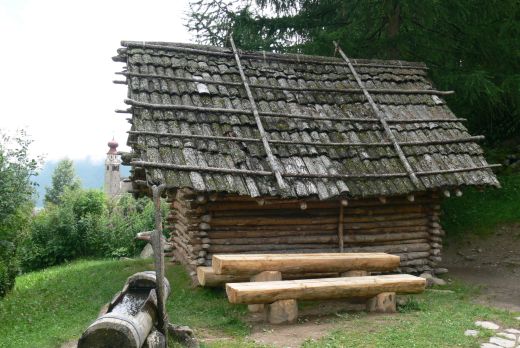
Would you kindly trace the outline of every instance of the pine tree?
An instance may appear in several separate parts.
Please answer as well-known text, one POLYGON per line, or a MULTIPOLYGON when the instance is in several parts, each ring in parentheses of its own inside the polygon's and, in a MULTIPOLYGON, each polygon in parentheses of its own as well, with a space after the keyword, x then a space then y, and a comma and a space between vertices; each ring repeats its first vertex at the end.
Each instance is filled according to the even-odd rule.
POLYGON ((439 89, 454 90, 457 94, 448 98, 448 103, 458 116, 469 119, 469 128, 476 133, 483 133, 491 140, 499 140, 516 136, 520 130, 520 3, 516 0, 432 0, 428 1, 402 0, 260 0, 239 1, 218 0, 192 0, 187 26, 201 43, 226 46, 228 37, 232 32, 235 41, 241 49, 292 52, 330 56, 334 53, 332 40, 338 41, 347 54, 355 58, 399 59, 425 62, 430 68, 429 74, 439 89))
POLYGON ((61 197, 66 190, 76 190, 80 188, 81 184, 79 179, 76 175, 74 170, 74 166, 72 161, 68 159, 64 159, 59 162, 53 173, 52 178, 52 183, 50 187, 46 187, 45 203, 50 203, 58 205, 61 201, 61 197))

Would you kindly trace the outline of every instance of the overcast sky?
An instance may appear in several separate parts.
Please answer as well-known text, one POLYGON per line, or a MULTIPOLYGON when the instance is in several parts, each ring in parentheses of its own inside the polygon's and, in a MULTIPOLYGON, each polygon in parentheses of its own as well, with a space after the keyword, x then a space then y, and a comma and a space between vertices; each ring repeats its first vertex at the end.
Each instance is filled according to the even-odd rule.
POLYGON ((130 115, 113 113, 116 108, 125 108, 126 85, 113 85, 112 80, 122 78, 113 74, 121 70, 122 64, 111 61, 122 40, 190 42, 191 36, 183 26, 188 8, 187 0, 149 0, 145 1, 121 0, 0 0, 0 66, 2 71, 0 81, 0 126, 1 130, 27 129, 34 141, 33 152, 44 155, 48 161, 66 157, 74 159, 90 158, 97 161, 104 159, 107 148, 106 143, 114 136, 120 144, 120 149, 126 149, 126 132, 130 127, 125 118, 130 115))

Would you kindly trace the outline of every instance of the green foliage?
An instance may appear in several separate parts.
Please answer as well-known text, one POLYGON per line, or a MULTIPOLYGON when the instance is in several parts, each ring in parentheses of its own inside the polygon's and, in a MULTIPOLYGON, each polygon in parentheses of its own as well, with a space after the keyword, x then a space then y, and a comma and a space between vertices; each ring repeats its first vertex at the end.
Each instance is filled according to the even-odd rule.
POLYGON ((59 205, 47 205, 44 210, 35 216, 32 223, 30 233, 24 240, 21 255, 22 268, 26 271, 38 269, 85 257, 113 257, 134 256, 143 247, 144 242, 134 240, 136 233, 154 228, 154 208, 151 200, 144 198, 136 200, 130 195, 125 195, 116 200, 107 200, 103 192, 96 190, 66 189, 61 196, 59 205))
POLYGON ((468 118, 471 130, 486 135, 492 142, 517 135, 520 129, 520 3, 515 0, 444 0, 426 1, 404 0, 321 0, 317 1, 299 0, 251 0, 245 1, 215 0, 192 0, 187 25, 200 42, 222 46, 227 44, 229 34, 233 33, 235 42, 241 49, 286 52, 295 52, 330 56, 334 54, 332 41, 336 39, 349 56, 364 58, 400 59, 426 62, 430 69, 430 74, 439 89, 455 90, 456 95, 447 98, 449 104, 458 116, 468 118))
POLYGON ((448 237, 460 237, 467 233, 482 234, 486 234, 492 231, 498 224, 516 222, 520 221, 520 174, 516 174, 500 176, 499 180, 502 186, 502 189, 491 189, 484 192, 479 192, 474 189, 467 189, 462 197, 449 199, 445 200, 443 204, 443 217, 442 222, 448 237))
POLYGON ((421 307, 419 301, 412 297, 409 297, 404 304, 398 304, 397 307, 397 311, 400 313, 405 313, 410 312, 417 311, 421 310, 421 307))
POLYGON ((52 183, 50 187, 46 187, 45 199, 45 203, 59 204, 62 200, 62 196, 66 190, 76 190, 80 188, 81 184, 79 179, 75 174, 73 161, 68 159, 64 159, 59 162, 52 176, 52 183))
POLYGON ((28 226, 33 207, 34 184, 32 178, 36 173, 39 160, 32 158, 29 154, 29 148, 31 141, 24 131, 19 131, 12 137, 0 132, 0 298, 4 296, 6 292, 10 290, 14 284, 14 276, 18 273, 17 248, 19 237, 24 234, 28 226))
POLYGON ((58 264, 73 259, 90 255, 94 252, 96 236, 101 231, 103 210, 105 209, 104 195, 101 191, 89 190, 67 190, 60 196, 61 204, 57 205, 48 205, 45 209, 35 216, 32 223, 30 236, 24 241, 22 252, 22 265, 25 270, 36 269, 58 264))
POLYGON ((3 240, 0 240, 0 298, 5 296, 14 286, 15 282, 15 278, 18 272, 18 268, 16 254, 16 250, 15 245, 11 242, 3 240))

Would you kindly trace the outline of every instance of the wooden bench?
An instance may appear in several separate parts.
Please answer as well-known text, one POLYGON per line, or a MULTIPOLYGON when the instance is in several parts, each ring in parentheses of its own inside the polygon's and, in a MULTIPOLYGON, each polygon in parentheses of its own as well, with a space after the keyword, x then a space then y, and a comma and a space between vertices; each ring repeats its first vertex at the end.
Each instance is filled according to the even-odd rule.
POLYGON ((424 290, 425 283, 424 279, 408 275, 392 275, 370 276, 370 272, 387 272, 395 270, 400 265, 400 257, 384 253, 313 253, 311 254, 247 254, 213 255, 212 267, 198 267, 197 272, 199 283, 203 286, 217 286, 226 283, 226 291, 230 302, 248 304, 251 312, 265 312, 270 322, 274 323, 291 322, 297 318, 297 300, 312 300, 346 298, 367 298, 367 309, 371 311, 392 312, 396 311, 395 294, 420 292, 424 290))
POLYGON ((267 319, 272 323, 292 322, 296 320, 298 311, 297 306, 297 300, 318 300, 352 298, 367 298, 367 310, 374 312, 395 312, 396 308, 395 297, 396 293, 419 293, 425 290, 426 283, 425 279, 407 274, 398 274, 394 275, 387 275, 352 277, 275 281, 238 283, 226 283, 226 292, 230 303, 239 304, 267 304, 267 319))
POLYGON ((216 274, 253 275, 265 271, 278 271, 282 273, 323 273, 344 272, 352 270, 377 271, 391 271, 399 266, 400 258, 397 256, 384 253, 314 253, 310 254, 244 254, 222 255, 214 255, 212 259, 212 267, 216 274))
POLYGON ((237 282, 248 281, 254 276, 265 271, 273 271, 280 272, 284 279, 295 279, 318 278, 341 276, 367 275, 371 272, 386 272, 394 270, 398 267, 400 260, 398 256, 382 253, 315 253, 311 254, 247 254, 213 255, 212 267, 197 267, 197 274, 199 285, 212 287, 221 286, 229 282, 237 282))

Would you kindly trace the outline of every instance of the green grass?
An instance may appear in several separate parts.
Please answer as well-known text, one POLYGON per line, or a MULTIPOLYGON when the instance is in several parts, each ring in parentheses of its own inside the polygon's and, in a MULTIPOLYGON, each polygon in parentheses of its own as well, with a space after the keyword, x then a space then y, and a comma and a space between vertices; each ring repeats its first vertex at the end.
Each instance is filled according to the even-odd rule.
MULTIPOLYGON (((119 261, 111 260, 80 261, 27 274, 18 278, 15 290, 0 302, 0 347, 59 347, 61 343, 78 338, 86 327, 95 319, 101 306, 110 300, 115 293, 121 289, 127 277, 136 272, 152 268, 150 261, 136 260, 119 261)), ((450 287, 455 293, 429 292, 416 296, 395 315, 369 315, 363 312, 339 313, 323 319, 334 321, 338 328, 318 341, 309 341, 304 344, 305 348, 324 347, 466 347, 477 346, 478 339, 463 336, 464 329, 473 328, 474 320, 493 320, 513 328, 520 326, 513 318, 519 315, 474 304, 470 301, 476 290, 458 285, 450 287)), ((244 347, 249 348, 260 347, 247 339, 250 328, 245 321, 245 306, 234 306, 228 303, 222 290, 191 288, 189 279, 182 266, 172 266, 167 268, 167 275, 171 285, 172 293, 167 304, 171 322, 192 326, 198 336, 209 336, 223 338, 206 343, 204 347, 223 348, 244 347)), ((302 307, 319 306, 320 302, 302 303, 302 307)), ((485 333, 479 340, 484 341, 485 333)))
MULTIPOLYGON (((97 316, 99 310, 122 286, 130 274, 151 268, 150 261, 136 260, 119 261, 111 260, 80 261, 27 274, 18 278, 15 290, 0 302, 0 347, 57 347, 62 343, 79 337, 83 331, 97 316)), ((441 293, 429 291, 421 295, 416 296, 395 315, 374 316, 362 312, 350 313, 341 313, 328 319, 336 321, 338 328, 318 341, 308 341, 303 345, 308 348, 319 347, 469 347, 477 345, 478 339, 464 336, 463 331, 472 327, 475 320, 493 320, 512 327, 519 327, 513 317, 519 315, 470 303, 475 290, 460 285, 450 286, 454 293, 441 293)), ((245 306, 233 306, 228 303, 222 290, 196 289, 191 288, 189 278, 181 266, 170 266, 166 271, 173 290, 167 304, 171 322, 188 325, 195 329, 196 334, 224 338, 204 345, 210 347, 259 347, 247 339, 250 328, 245 321, 245 306)), ((320 303, 302 303, 303 307, 315 306, 320 303)), ((481 342, 488 333, 482 333, 481 342)))
MULTIPOLYGON (((79 261, 26 274, 17 278, 15 289, 0 301, 0 347, 27 347, 34 348, 57 347, 62 343, 80 336, 83 331, 96 317, 101 307, 110 300, 122 287, 127 277, 137 272, 153 268, 150 261, 136 260, 119 261, 113 260, 101 260, 97 261, 79 261)), ((190 289, 188 275, 178 266, 168 267, 167 274, 171 284, 172 294, 167 305, 171 321, 198 327, 204 326, 208 330, 214 330, 225 335, 232 335, 242 338, 248 331, 248 326, 239 319, 245 310, 244 306, 231 306, 224 298, 222 292, 197 289, 190 289)))
POLYGON ((467 329, 475 328, 474 324, 476 320, 491 320, 509 327, 518 327, 519 323, 514 319, 514 315, 501 310, 489 308, 471 303, 470 299, 475 290, 459 285, 451 286, 455 293, 440 293, 428 291, 422 295, 413 296, 412 305, 408 305, 396 315, 387 315, 375 316, 363 314, 349 318, 340 323, 339 328, 317 341, 308 341, 302 346, 306 348, 331 347, 376 347, 380 348, 417 347, 477 347, 489 337, 489 332, 482 332, 478 338, 464 336, 463 332, 467 329))
POLYGON ((509 223, 520 222, 520 174, 515 174, 500 176, 499 180, 502 185, 502 189, 488 189, 483 192, 479 192, 473 189, 468 189, 464 191, 464 195, 459 198, 456 197, 444 200, 443 207, 444 215, 441 220, 449 238, 458 238, 468 233, 472 234, 483 235, 490 234, 497 225, 505 223, 509 223))

